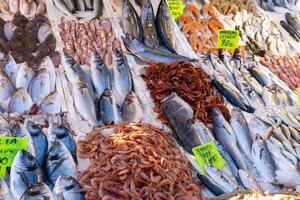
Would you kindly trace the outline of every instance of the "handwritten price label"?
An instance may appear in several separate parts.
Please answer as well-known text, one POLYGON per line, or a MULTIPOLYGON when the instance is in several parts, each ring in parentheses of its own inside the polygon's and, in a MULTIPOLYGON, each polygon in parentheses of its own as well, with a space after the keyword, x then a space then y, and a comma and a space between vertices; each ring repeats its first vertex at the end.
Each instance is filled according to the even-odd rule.
POLYGON ((0 136, 0 177, 4 178, 4 177, 6 173, 6 168, 11 166, 14 158, 18 151, 22 149, 27 150, 28 146, 28 138, 9 137, 7 136, 0 136))
POLYGON ((198 162, 204 173, 206 173, 204 166, 205 163, 210 165, 215 168, 220 169, 221 169, 225 166, 225 162, 218 150, 214 142, 210 142, 193 148, 192 151, 196 158, 198 162))
POLYGON ((168 0, 167 3, 170 13, 170 14, 176 21, 179 17, 179 16, 183 14, 183 4, 181 0, 168 0))
POLYGON ((218 33, 218 48, 233 49, 234 49, 238 48, 239 36, 239 31, 237 30, 219 30, 218 33))

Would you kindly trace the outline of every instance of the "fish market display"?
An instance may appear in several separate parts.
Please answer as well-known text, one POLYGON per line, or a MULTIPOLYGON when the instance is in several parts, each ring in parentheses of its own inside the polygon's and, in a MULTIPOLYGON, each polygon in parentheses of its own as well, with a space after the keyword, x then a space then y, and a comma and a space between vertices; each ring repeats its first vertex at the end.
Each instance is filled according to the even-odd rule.
POLYGON ((223 112, 227 119, 229 118, 229 113, 224 103, 223 98, 219 95, 214 95, 213 88, 208 76, 199 68, 195 68, 191 63, 186 63, 182 62, 168 65, 167 64, 159 63, 155 64, 155 63, 150 64, 146 69, 146 74, 143 76, 151 95, 155 101, 155 105, 154 110, 159 113, 159 117, 162 121, 167 122, 165 117, 161 109, 160 101, 164 98, 169 95, 174 91, 192 107, 195 114, 195 119, 199 119, 205 123, 212 123, 212 117, 211 113, 213 108, 219 108, 223 112))
POLYGON ((119 125, 115 125, 97 129, 87 135, 84 140, 79 141, 79 148, 78 152, 80 157, 86 158, 90 159, 91 164, 87 169, 80 172, 79 178, 85 186, 86 195, 86 199, 139 199, 185 199, 201 199, 200 192, 201 188, 198 182, 192 178, 190 165, 187 159, 182 155, 169 134, 162 132, 150 125, 146 124, 133 123, 128 125, 124 124, 119 125), (106 135, 108 130, 113 134, 106 135))
POLYGON ((240 0, 212 0, 208 6, 209 9, 214 9, 210 6, 213 6, 218 9, 218 11, 224 15, 231 15, 243 10, 247 10, 248 12, 257 13, 257 10, 255 2, 250 0, 238 1, 240 0))
POLYGON ((258 5, 263 9, 266 11, 274 12, 276 11, 275 8, 278 7, 289 9, 290 9, 297 5, 297 0, 271 0, 267 1, 261 0, 257 0, 258 5))
POLYGON ((33 16, 37 13, 41 14, 45 14, 46 12, 46 5, 42 2, 37 2, 32 0, 28 1, 24 0, 15 0, 9 1, 11 0, 1 0, 0 5, 0 12, 4 14, 15 14, 19 12, 20 13, 27 16, 33 16))
POLYGON ((113 53, 116 49, 121 50, 121 44, 119 40, 115 36, 113 32, 111 23, 109 19, 104 17, 100 19, 95 19, 88 22, 81 23, 81 22, 74 20, 69 21, 67 20, 61 22, 60 27, 60 35, 63 41, 65 46, 64 51, 70 55, 76 62, 78 64, 90 64, 90 59, 93 53, 96 52, 102 57, 104 61, 107 65, 111 65, 113 61, 113 53))

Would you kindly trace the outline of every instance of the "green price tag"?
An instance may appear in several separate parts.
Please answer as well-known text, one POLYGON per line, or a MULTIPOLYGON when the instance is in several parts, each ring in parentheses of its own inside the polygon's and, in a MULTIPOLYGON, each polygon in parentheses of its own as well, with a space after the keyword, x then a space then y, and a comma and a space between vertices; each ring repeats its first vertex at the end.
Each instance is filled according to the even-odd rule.
POLYGON ((14 158, 18 151, 22 149, 27 150, 28 148, 28 138, 11 137, 7 136, 0 136, 0 177, 4 177, 6 173, 6 168, 11 166, 12 163, 14 158))
POLYGON ((298 87, 297 89, 298 103, 299 108, 300 106, 300 87, 298 87))
POLYGON ((209 164, 213 167, 218 169, 222 169, 225 165, 225 162, 213 141, 208 143, 204 144, 193 148, 192 151, 196 158, 198 162, 198 163, 204 172, 205 174, 206 172, 204 166, 205 163, 209 164))
POLYGON ((183 14, 183 2, 180 0, 167 0, 167 4, 170 12, 170 14, 177 22, 178 17, 183 14))
POLYGON ((233 49, 234 49, 238 48, 239 38, 239 31, 237 30, 219 30, 218 33, 218 48, 233 49))

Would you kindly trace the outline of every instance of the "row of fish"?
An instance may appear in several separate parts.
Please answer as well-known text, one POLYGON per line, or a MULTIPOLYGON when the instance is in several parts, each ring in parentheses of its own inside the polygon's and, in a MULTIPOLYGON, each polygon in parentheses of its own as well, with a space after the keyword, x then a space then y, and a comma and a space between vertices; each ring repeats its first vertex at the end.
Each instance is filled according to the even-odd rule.
POLYGON ((36 2, 32 0, 8 0, 1 0, 0 3, 0 12, 4 14, 14 14, 19 12, 24 15, 28 15, 33 16, 35 15, 35 13, 45 14, 46 12, 46 5, 42 2, 36 2))
POLYGON ((42 115, 26 116, 25 119, 19 118, 9 115, 1 115, 1 128, 3 135, 15 137, 28 138, 28 150, 20 150, 16 155, 10 168, 6 181, 1 181, 1 193, 0 199, 37 199, 41 198, 52 199, 84 199, 84 194, 80 191, 82 188, 76 180, 77 163, 76 148, 75 142, 68 127, 63 118, 55 116, 48 121, 46 119, 47 117, 42 115), (53 188, 53 194, 51 191, 53 188))

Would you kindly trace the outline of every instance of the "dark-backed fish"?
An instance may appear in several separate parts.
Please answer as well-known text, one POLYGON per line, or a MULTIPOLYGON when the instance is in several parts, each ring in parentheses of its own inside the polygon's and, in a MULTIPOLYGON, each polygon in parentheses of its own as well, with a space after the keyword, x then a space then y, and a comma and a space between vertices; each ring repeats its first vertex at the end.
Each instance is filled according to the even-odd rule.
POLYGON ((58 199, 69 200, 84 200, 85 198, 83 190, 83 188, 78 181, 74 178, 70 176, 59 176, 57 180, 56 181, 53 191, 54 198, 60 200, 58 199))

